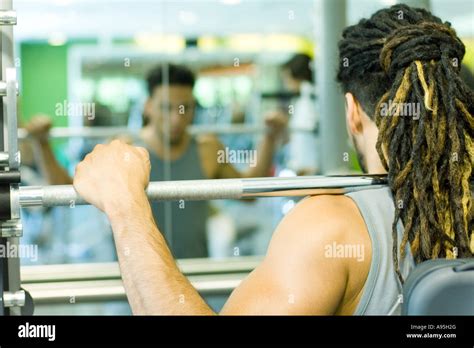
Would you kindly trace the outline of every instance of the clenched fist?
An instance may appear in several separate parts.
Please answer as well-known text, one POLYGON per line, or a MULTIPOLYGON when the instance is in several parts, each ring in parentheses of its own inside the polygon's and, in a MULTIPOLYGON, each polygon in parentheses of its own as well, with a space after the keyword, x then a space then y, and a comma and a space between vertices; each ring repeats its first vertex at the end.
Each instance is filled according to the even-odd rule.
POLYGON ((30 135, 35 139, 42 141, 47 140, 52 124, 51 118, 48 116, 43 114, 39 114, 32 117, 30 121, 25 125, 25 128, 30 135))
POLYGON ((76 168, 73 184, 78 194, 88 202, 104 212, 109 216, 117 213, 121 213, 125 211, 134 204, 140 204, 145 196, 145 189, 149 183, 150 165, 149 154, 145 148, 132 146, 125 143, 119 140, 115 140, 108 144, 100 144, 79 163, 76 168))
POLYGON ((275 138, 282 136, 284 132, 287 128, 288 122, 288 117, 279 111, 273 111, 266 114, 264 118, 266 126, 269 130, 269 135, 275 138))

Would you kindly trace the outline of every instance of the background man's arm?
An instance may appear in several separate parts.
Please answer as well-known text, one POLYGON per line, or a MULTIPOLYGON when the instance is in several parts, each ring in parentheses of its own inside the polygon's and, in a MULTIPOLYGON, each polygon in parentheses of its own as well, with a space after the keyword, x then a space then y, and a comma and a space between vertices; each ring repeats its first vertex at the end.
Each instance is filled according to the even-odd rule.
POLYGON ((265 119, 267 130, 259 144, 256 150, 249 150, 255 153, 248 153, 253 157, 248 157, 247 169, 243 171, 237 170, 233 164, 226 161, 220 162, 218 153, 226 151, 223 145, 215 135, 202 136, 200 140, 200 153, 204 168, 209 178, 216 178, 220 179, 233 178, 239 178, 262 177, 268 176, 271 168, 276 147, 282 138, 287 125, 287 117, 281 113, 270 113, 265 119))
POLYGON ((33 142, 34 155, 36 163, 37 163, 42 174, 49 184, 54 185, 61 185, 72 184, 72 180, 66 170, 58 162, 49 142, 48 136, 51 125, 51 121, 48 115, 39 115, 33 117, 25 127, 30 135, 33 142))

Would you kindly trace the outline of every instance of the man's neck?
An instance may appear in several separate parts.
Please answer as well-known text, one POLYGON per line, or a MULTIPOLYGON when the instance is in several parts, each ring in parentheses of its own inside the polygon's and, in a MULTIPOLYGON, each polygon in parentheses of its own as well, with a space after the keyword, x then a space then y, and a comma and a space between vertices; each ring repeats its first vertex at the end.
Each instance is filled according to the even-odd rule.
POLYGON ((375 153, 370 156, 366 157, 366 167, 369 174, 387 174, 387 172, 383 166, 377 153, 375 153))
POLYGON ((159 158, 164 159, 170 158, 168 159, 172 161, 179 159, 187 149, 189 145, 191 138, 189 134, 185 133, 178 142, 168 143, 169 145, 167 148, 167 144, 164 138, 157 133, 152 127, 148 126, 142 130, 141 135, 142 140, 146 143, 149 149, 156 154, 159 158))

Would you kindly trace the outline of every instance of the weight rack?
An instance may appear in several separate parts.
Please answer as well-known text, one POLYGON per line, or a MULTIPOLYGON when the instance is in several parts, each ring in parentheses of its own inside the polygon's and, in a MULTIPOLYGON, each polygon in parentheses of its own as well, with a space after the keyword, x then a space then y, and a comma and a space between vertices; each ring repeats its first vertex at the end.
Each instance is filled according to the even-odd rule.
POLYGON ((26 291, 21 288, 20 267, 20 259, 17 254, 14 258, 9 255, 9 250, 19 250, 19 239, 22 235, 22 226, 20 218, 20 206, 18 200, 11 192, 17 192, 21 180, 20 175, 20 154, 18 150, 17 126, 17 100, 18 86, 14 55, 13 25, 17 24, 16 12, 12 8, 12 0, 0 0, 0 23, 1 37, 0 41, 1 61, 0 102, 0 120, 3 126, 0 135, 0 247, 3 252, 0 256, 0 315, 31 315, 33 311, 32 299, 26 291))

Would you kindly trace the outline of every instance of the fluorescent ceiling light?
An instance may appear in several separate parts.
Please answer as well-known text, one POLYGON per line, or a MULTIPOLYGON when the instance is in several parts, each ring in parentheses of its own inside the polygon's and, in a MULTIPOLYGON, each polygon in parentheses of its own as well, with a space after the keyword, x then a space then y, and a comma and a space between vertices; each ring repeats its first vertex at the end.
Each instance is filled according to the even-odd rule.
POLYGON ((237 5, 241 3, 241 0, 221 0, 221 3, 225 5, 237 5))

